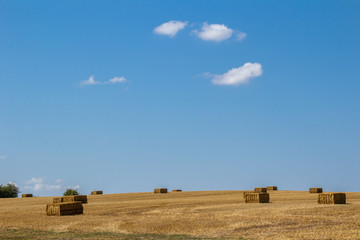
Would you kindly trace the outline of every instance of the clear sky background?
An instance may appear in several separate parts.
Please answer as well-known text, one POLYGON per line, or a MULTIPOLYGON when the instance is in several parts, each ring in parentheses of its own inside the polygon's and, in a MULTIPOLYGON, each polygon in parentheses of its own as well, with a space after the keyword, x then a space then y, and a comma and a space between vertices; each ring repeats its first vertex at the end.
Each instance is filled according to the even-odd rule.
POLYGON ((306 190, 310 187, 321 187, 329 191, 360 191, 360 1, 114 1, 8 1, 0 0, 0 185, 15 181, 23 193, 29 192, 42 196, 62 194, 66 187, 79 187, 80 193, 86 194, 93 190, 102 190, 107 193, 152 191, 156 187, 180 188, 184 190, 244 190, 259 186, 276 185, 281 189, 306 190), (250 63, 255 69, 244 68, 245 63, 250 63))

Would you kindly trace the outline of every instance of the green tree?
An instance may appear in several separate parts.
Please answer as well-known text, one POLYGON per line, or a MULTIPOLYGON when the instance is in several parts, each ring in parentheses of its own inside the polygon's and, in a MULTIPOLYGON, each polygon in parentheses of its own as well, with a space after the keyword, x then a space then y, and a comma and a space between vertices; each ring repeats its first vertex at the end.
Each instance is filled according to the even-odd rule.
POLYGON ((9 183, 6 185, 0 185, 0 198, 16 198, 20 192, 18 187, 13 183, 9 183))
POLYGON ((64 191, 63 196, 68 196, 79 195, 78 191, 76 189, 68 188, 67 188, 65 192, 64 191))

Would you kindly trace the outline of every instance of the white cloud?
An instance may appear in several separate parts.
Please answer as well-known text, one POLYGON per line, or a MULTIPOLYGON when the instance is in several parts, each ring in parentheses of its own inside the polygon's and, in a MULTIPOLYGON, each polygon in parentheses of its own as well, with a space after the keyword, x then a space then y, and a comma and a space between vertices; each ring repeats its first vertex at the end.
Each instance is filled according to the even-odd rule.
POLYGON ((67 189, 74 189, 78 191, 80 188, 80 186, 78 185, 74 185, 76 186, 68 186, 67 189))
POLYGON ((220 42, 230 38, 233 34, 233 30, 230 28, 223 24, 212 24, 204 23, 200 31, 199 30, 195 30, 193 31, 197 36, 203 40, 207 41, 211 41, 220 42))
POLYGON ((116 77, 112 78, 107 82, 112 83, 122 83, 126 81, 126 78, 124 77, 116 77))
POLYGON ((26 182, 24 188, 25 189, 29 189, 35 191, 49 191, 58 190, 62 188, 62 185, 58 182, 55 184, 49 184, 45 183, 45 179, 41 177, 37 178, 33 178, 27 181, 26 182))
POLYGON ((262 75, 262 68, 261 64, 257 63, 245 63, 244 65, 239 67, 240 68, 234 68, 225 73, 221 75, 213 75, 212 81, 214 84, 223 85, 238 85, 248 83, 250 79, 262 75))
POLYGON ((79 84, 82 86, 89 85, 94 85, 99 84, 101 83, 94 80, 94 76, 90 76, 88 80, 83 81, 79 84))
POLYGON ((90 76, 88 80, 80 82, 80 86, 93 85, 100 85, 109 84, 122 83, 126 82, 127 79, 126 78, 122 76, 123 77, 114 77, 108 80, 109 81, 102 82, 96 81, 94 80, 94 76, 90 76))
POLYGON ((162 35, 166 35, 172 37, 174 37, 180 30, 184 29, 187 24, 187 22, 175 21, 174 20, 162 24, 154 29, 154 33, 162 35))
POLYGON ((0 155, 0 159, 3 160, 7 159, 7 156, 3 155, 0 155))
POLYGON ((238 41, 240 41, 246 38, 247 36, 247 34, 243 32, 238 32, 237 35, 237 37, 236 37, 238 41))

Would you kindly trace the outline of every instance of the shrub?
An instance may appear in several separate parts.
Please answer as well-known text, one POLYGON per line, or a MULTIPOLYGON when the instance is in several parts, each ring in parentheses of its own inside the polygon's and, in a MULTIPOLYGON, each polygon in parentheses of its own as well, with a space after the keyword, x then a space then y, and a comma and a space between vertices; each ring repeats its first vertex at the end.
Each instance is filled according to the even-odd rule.
POLYGON ((65 192, 64 191, 63 196, 68 196, 79 195, 78 191, 76 189, 68 188, 67 188, 65 192))
POLYGON ((20 192, 18 187, 13 183, 9 183, 6 185, 0 185, 0 198, 16 198, 20 192))

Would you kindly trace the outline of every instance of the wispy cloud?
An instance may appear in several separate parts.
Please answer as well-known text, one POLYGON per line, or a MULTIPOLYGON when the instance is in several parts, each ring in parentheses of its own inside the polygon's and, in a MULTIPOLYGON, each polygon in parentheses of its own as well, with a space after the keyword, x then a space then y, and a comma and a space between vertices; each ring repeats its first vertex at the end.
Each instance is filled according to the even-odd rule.
POLYGON ((219 85, 238 85, 248 83, 250 79, 254 78, 255 77, 261 76, 263 72, 261 64, 257 63, 252 63, 248 62, 250 63, 245 63, 244 65, 237 68, 234 68, 223 74, 216 74, 212 75, 206 72, 207 76, 212 76, 212 83, 219 85))
POLYGON ((92 85, 100 84, 101 83, 94 80, 94 76, 90 76, 88 80, 82 81, 80 84, 81 86, 92 85))
POLYGON ((62 186, 58 180, 57 180, 55 184, 51 184, 45 183, 45 178, 41 177, 37 177, 39 178, 33 178, 25 182, 24 190, 25 189, 29 189, 35 191, 49 191, 58 190, 62 188, 62 186))
POLYGON ((247 37, 247 34, 243 32, 238 32, 236 35, 236 37, 237 41, 241 41, 247 37))
POLYGON ((201 30, 194 30, 193 32, 201 39, 207 41, 211 41, 220 42, 230 38, 233 34, 234 30, 230 28, 223 24, 212 24, 204 23, 202 26, 201 30))
POLYGON ((173 20, 162 24, 154 29, 154 33, 161 35, 166 35, 170 37, 174 37, 180 30, 184 29, 187 24, 187 22, 175 21, 173 20))
POLYGON ((122 77, 117 77, 117 76, 112 78, 107 81, 102 82, 98 81, 95 81, 94 76, 90 76, 88 80, 82 81, 80 84, 80 86, 95 85, 101 85, 110 84, 123 83, 127 81, 127 79, 125 77, 121 76, 122 77))
POLYGON ((4 160, 7 159, 7 156, 3 155, 0 155, 0 160, 4 160))

